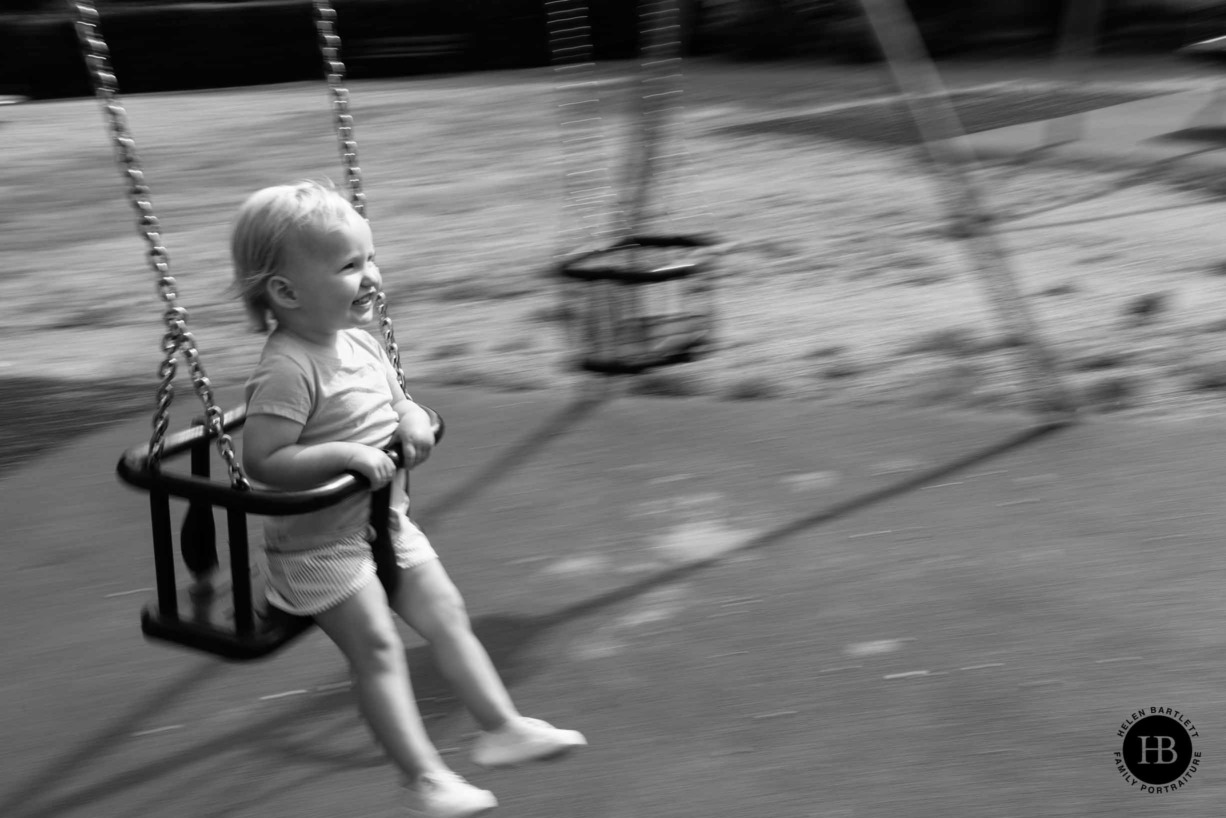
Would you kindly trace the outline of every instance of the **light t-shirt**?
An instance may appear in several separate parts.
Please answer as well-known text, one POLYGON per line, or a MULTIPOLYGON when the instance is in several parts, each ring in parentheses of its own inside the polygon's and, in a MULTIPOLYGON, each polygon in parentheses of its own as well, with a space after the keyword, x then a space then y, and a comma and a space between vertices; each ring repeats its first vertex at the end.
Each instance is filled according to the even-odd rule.
MULTIPOLYGON (((393 367, 376 340, 366 331, 355 329, 341 331, 335 349, 316 345, 282 330, 274 330, 267 340, 258 364, 246 385, 247 415, 268 414, 304 424, 297 443, 304 445, 340 441, 383 447, 389 444, 400 422, 393 405, 404 397, 393 367)), ((370 494, 361 492, 329 508, 298 515, 265 518, 265 545, 278 550, 298 550, 321 547, 364 531, 370 520, 370 494)), ((393 504, 402 509, 407 502, 401 474, 393 482, 393 504)))

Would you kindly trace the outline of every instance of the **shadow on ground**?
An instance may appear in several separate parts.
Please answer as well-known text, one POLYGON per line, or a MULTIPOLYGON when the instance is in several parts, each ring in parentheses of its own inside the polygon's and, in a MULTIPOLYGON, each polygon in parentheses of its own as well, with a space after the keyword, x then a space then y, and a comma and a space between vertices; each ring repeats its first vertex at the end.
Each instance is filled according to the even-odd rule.
POLYGON ((42 455, 65 445, 77 438, 144 412, 153 413, 157 387, 147 382, 100 380, 82 381, 22 376, 0 378, 0 476, 42 455))
MULTIPOLYGON (((949 93, 965 133, 973 133, 1078 114, 1101 108, 1135 101, 1152 95, 1138 92, 1062 89, 1045 89, 1041 92, 1031 89, 1009 87, 949 93)), ((742 123, 718 129, 722 133, 738 135, 789 135, 893 145, 915 145, 923 142, 920 133, 901 98, 883 101, 791 116, 769 117, 753 123, 742 123)))
MULTIPOLYGON (((199 773, 241 749, 242 760, 273 757, 298 764, 309 763, 313 770, 378 768, 384 764, 382 755, 371 746, 356 753, 304 738, 302 725, 333 725, 353 707, 349 696, 304 697, 294 705, 164 754, 153 764, 133 762, 114 772, 91 769, 91 760, 101 758, 144 717, 185 696, 228 665, 203 662, 180 677, 169 679, 153 696, 142 699, 136 708, 115 718, 41 766, 43 771, 0 803, 0 813, 29 818, 52 818, 78 804, 124 797, 130 801, 144 797, 143 788, 154 780, 173 786, 202 791, 209 786, 199 773)), ((746 552, 780 545, 794 536, 1036 442, 1064 427, 1060 422, 1029 427, 956 458, 801 515, 711 555, 694 559, 575 601, 537 616, 493 615, 474 618, 473 626, 509 688, 518 688, 550 667, 542 655, 559 629, 688 578, 746 552)), ((566 406, 528 432, 488 466, 424 510, 426 517, 460 513, 493 484, 509 478, 529 451, 538 457, 543 443, 566 434, 602 401, 581 399, 566 406)), ((420 710, 427 720, 457 716, 462 708, 425 645, 407 651, 420 710)), ((306 780, 295 774, 290 782, 283 776, 229 798, 201 818, 231 814, 240 795, 243 807, 270 803, 306 780)))
MULTIPOLYGON (((872 505, 884 502, 1036 442, 1067 427, 1067 423, 1058 421, 1040 423, 950 461, 910 474, 905 478, 849 498, 756 535, 716 554, 683 563, 535 617, 494 615, 476 618, 472 626, 510 688, 542 668, 542 664, 531 660, 536 644, 547 638, 554 629, 609 609, 659 588, 684 581, 693 575, 745 552, 774 546, 806 530, 832 522, 872 505)), ((424 715, 437 717, 453 715, 460 705, 452 697, 451 688, 434 663, 428 647, 422 646, 409 652, 409 665, 414 668, 413 684, 424 715)), ((577 403, 570 410, 582 412, 592 408, 589 404, 577 403)), ((457 504, 450 500, 446 509, 454 511, 457 504)))

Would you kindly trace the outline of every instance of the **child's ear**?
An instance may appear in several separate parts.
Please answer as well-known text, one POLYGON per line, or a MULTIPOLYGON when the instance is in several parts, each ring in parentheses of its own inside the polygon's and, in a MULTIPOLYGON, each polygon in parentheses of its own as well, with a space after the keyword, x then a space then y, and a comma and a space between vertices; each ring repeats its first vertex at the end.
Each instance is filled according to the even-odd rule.
POLYGON ((298 306, 296 293, 292 283, 286 278, 282 276, 271 276, 266 283, 266 292, 272 304, 283 309, 294 309, 298 306))

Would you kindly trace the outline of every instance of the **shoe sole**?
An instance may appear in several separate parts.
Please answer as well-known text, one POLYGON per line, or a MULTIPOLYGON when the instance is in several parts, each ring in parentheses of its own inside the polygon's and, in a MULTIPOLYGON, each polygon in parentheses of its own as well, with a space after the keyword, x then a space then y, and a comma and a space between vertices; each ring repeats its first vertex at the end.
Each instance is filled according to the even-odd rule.
POLYGON ((587 746, 586 744, 579 744, 565 746, 548 751, 543 754, 513 761, 499 762, 481 762, 473 757, 472 762, 485 769, 506 769, 539 762, 555 761, 578 749, 587 746))
MULTIPOLYGON (((477 818, 477 816, 487 815, 496 809, 498 805, 479 808, 475 811, 458 813, 454 813, 451 818, 477 818)), ((425 812, 417 811, 411 811, 407 813, 407 818, 429 818, 430 814, 425 812)))

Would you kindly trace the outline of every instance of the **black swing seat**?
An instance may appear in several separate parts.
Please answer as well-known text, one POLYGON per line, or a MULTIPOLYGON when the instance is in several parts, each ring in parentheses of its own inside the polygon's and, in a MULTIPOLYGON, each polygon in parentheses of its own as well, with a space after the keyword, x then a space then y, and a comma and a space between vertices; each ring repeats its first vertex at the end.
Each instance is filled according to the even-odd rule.
POLYGON ((250 628, 240 631, 236 622, 236 607, 231 581, 222 579, 214 583, 209 593, 204 595, 195 592, 191 586, 181 587, 177 593, 177 606, 173 615, 165 615, 157 603, 149 603, 141 610, 141 628, 146 637, 179 645, 235 661, 251 661, 269 656, 311 628, 315 622, 309 617, 296 616, 277 609, 264 599, 262 583, 257 570, 251 574, 252 623, 250 628))
POLYGON ((578 365, 585 371, 608 375, 634 375, 659 367, 690 362, 702 357, 710 348, 713 334, 708 314, 679 314, 622 317, 618 322, 611 343, 597 345, 582 358, 578 365))
MULTIPOLYGON (((316 487, 298 491, 278 491, 252 488, 242 489, 210 479, 210 450, 215 436, 198 421, 191 429, 166 436, 159 465, 151 465, 149 444, 131 448, 122 455, 116 471, 124 482, 149 492, 156 580, 156 599, 144 607, 141 616, 142 631, 151 639, 169 642, 234 661, 247 661, 267 657, 309 629, 314 620, 282 612, 265 602, 261 578, 249 559, 247 514, 282 516, 320 510, 356 493, 369 491, 369 484, 357 474, 344 474, 316 487), (182 559, 196 579, 182 588, 178 588, 169 498, 183 498, 189 505, 179 540, 182 559), (215 508, 225 509, 229 543, 229 579, 219 576, 213 518, 215 508), (160 464, 185 453, 191 454, 191 473, 164 471, 160 464)), ((396 574, 388 526, 391 485, 372 493, 371 508, 376 537, 372 549, 380 579, 391 593, 396 574)), ((246 417, 245 406, 224 413, 222 424, 226 434, 242 427, 246 417)), ((438 414, 424 406, 433 418, 436 441, 443 437, 444 425, 438 414)), ((398 464, 402 455, 396 446, 387 451, 398 464)))
POLYGON ((679 235, 644 235, 628 237, 603 248, 579 252, 562 261, 555 272, 570 283, 574 295, 569 310, 579 354, 577 364, 582 370, 609 375, 637 374, 658 367, 691 361, 703 356, 712 347, 715 321, 713 272, 709 248, 717 243, 710 237, 679 235))

